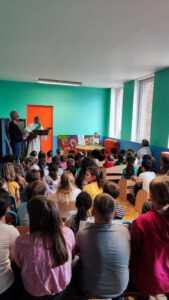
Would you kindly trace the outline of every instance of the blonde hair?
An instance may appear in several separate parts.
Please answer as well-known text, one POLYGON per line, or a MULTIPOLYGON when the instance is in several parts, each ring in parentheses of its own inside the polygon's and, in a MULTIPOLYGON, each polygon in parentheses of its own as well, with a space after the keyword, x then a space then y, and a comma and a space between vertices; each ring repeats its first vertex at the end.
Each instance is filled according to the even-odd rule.
POLYGON ((169 219, 169 176, 163 175, 165 176, 158 176, 151 181, 150 186, 150 193, 151 197, 154 201, 153 200, 153 204, 155 208, 169 219))
POLYGON ((73 191, 74 185, 75 187, 74 181, 74 177, 73 175, 70 171, 66 171, 62 174, 61 179, 58 186, 57 192, 56 193, 58 197, 60 193, 61 194, 65 197, 65 202, 69 200, 66 200, 66 196, 67 198, 71 195, 73 191))
POLYGON ((5 163, 3 167, 2 173, 4 178, 7 182, 14 181, 16 177, 14 166, 12 163, 5 163))

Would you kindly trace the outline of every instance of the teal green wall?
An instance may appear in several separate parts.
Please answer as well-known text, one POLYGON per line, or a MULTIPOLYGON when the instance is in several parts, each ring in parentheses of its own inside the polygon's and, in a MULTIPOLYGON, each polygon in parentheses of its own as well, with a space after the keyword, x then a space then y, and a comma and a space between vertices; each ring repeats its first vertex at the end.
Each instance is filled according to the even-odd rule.
POLYGON ((26 118, 26 107, 28 104, 43 105, 52 105, 54 108, 54 125, 53 123, 54 131, 54 135, 65 134, 92 134, 96 131, 100 135, 104 136, 108 135, 109 123, 110 99, 110 89, 79 87, 70 87, 49 85, 45 85, 34 83, 17 82, 7 81, 0 81, 0 118, 8 118, 10 111, 14 110, 18 111, 20 118, 26 118))
POLYGON ((169 69, 166 69, 155 73, 154 89, 153 102, 152 114, 151 135, 151 145, 159 146, 164 147, 168 147, 169 137, 169 69))
POLYGON ((121 139, 126 140, 131 140, 132 121, 133 104, 134 92, 134 81, 132 81, 124 83, 123 96, 123 103, 122 122, 122 126, 121 135, 121 139))

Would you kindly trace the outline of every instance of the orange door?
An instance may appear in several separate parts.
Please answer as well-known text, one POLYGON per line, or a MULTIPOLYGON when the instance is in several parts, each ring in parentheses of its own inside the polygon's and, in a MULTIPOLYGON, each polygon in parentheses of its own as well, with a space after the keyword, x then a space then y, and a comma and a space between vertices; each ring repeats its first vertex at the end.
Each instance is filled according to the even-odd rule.
MULTIPOLYGON (((45 129, 48 127, 53 127, 53 106, 49 106, 31 105, 27 105, 27 125, 34 122, 34 118, 35 116, 39 116, 40 118, 40 123, 43 127, 45 129)), ((53 149, 53 130, 50 130, 46 140, 45 141, 42 137, 41 140, 41 150, 42 150, 46 153, 48 151, 53 149)))

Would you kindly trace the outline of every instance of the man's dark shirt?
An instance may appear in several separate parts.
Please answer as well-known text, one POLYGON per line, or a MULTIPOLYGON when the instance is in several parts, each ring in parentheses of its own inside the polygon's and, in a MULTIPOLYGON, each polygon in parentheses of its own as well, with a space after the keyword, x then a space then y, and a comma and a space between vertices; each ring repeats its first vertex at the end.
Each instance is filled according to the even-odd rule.
POLYGON ((9 124, 9 133, 11 144, 17 143, 18 142, 22 142, 23 140, 23 138, 22 133, 20 129, 15 123, 11 121, 9 124))

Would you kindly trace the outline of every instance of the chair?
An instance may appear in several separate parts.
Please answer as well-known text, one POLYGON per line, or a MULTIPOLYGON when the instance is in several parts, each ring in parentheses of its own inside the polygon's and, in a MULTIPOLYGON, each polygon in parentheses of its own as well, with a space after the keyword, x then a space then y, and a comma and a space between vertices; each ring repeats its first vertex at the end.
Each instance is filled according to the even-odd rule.
POLYGON ((21 236, 22 235, 26 233, 29 233, 29 226, 16 226, 16 228, 19 232, 21 236))
POLYGON ((118 165, 120 166, 115 166, 108 168, 102 168, 102 170, 106 180, 120 180, 123 172, 123 169, 127 166, 125 165, 118 165))
POLYGON ((58 202, 58 206, 61 213, 64 212, 72 211, 73 210, 77 210, 76 206, 75 205, 75 201, 69 201, 71 202, 67 202, 61 203, 63 202, 58 202))
POLYGON ((145 201, 146 202, 149 198, 149 194, 146 190, 140 189, 142 190, 139 190, 136 196, 135 207, 135 209, 140 215, 142 211, 142 207, 145 201))
POLYGON ((134 187, 135 183, 134 181, 121 178, 118 183, 119 187, 120 187, 120 191, 119 198, 124 201, 128 200, 127 199, 127 194, 134 194, 134 187))

